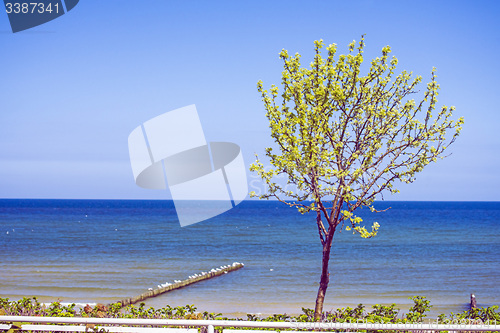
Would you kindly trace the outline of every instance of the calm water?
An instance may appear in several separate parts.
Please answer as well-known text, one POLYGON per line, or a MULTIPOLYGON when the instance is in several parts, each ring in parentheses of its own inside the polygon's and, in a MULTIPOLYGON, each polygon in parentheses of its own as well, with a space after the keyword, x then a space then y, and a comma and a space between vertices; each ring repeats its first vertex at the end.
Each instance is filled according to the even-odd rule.
MULTIPOLYGON (((139 294, 160 283, 185 278, 189 275, 237 261, 246 264, 241 270, 148 300, 146 304, 154 306, 195 304, 199 310, 237 315, 244 313, 300 313, 301 307, 313 307, 320 274, 321 249, 313 216, 302 215, 278 202, 246 201, 230 211, 210 220, 180 229, 171 201, 75 200, 0 200, 0 297, 18 299, 24 296, 36 296, 43 301, 88 302, 108 303, 139 294)), ((411 303, 407 298, 414 295, 427 296, 433 305, 433 315, 443 312, 457 312, 466 309, 470 293, 475 293, 480 306, 500 304, 500 202, 379 202, 377 208, 393 207, 385 213, 373 214, 365 209, 359 213, 369 224, 377 220, 381 225, 379 236, 366 240, 345 231, 336 236, 331 265, 331 282, 324 310, 361 303, 368 305, 396 303, 406 310, 411 303)))

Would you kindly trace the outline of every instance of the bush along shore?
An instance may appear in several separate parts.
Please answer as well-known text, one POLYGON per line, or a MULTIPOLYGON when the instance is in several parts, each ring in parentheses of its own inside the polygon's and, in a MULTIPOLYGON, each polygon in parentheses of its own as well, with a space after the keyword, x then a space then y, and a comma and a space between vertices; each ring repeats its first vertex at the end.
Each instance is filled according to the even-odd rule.
MULTIPOLYGON (((227 318, 220 313, 198 312, 194 305, 172 307, 168 305, 160 309, 156 309, 152 307, 146 308, 143 302, 139 306, 129 305, 123 308, 119 302, 108 305, 98 304, 93 307, 88 305, 82 308, 77 308, 75 304, 64 305, 59 302, 54 302, 49 305, 41 304, 36 297, 30 298, 26 297, 17 301, 11 301, 7 298, 0 298, 0 315, 39 316, 64 317, 128 318, 157 319, 225 320, 270 321, 314 322, 314 309, 302 308, 302 314, 297 316, 290 316, 286 314, 276 314, 266 317, 262 317, 247 313, 247 318, 227 318)), ((429 301, 424 297, 418 295, 410 298, 414 303, 407 313, 401 314, 396 304, 386 305, 374 305, 370 311, 361 304, 354 308, 347 307, 323 313, 321 321, 326 322, 355 323, 393 323, 397 324, 425 322, 425 317, 431 306, 429 301)), ((500 325, 500 313, 497 305, 486 308, 474 308, 457 314, 451 313, 447 315, 442 314, 432 323, 445 324, 457 324, 500 325)))

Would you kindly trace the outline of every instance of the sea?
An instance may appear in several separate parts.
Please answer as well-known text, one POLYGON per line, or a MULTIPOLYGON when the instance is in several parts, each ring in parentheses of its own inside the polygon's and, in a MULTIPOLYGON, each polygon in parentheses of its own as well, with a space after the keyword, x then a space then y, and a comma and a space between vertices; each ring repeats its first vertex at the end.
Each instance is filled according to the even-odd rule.
MULTIPOLYGON (((50 200, 0 199, 0 297, 12 300, 34 296, 43 302, 57 301, 82 304, 110 303, 138 295, 162 283, 185 279, 190 275, 235 262, 244 263, 242 269, 146 300, 146 307, 195 305, 198 310, 219 313, 232 317, 245 317, 249 313, 265 316, 276 313, 300 314, 303 308, 313 308, 319 283, 322 251, 314 215, 304 214, 280 202, 249 200, 214 218, 186 227, 180 227, 173 202, 166 200, 50 200)), ((377 209, 386 211, 374 214, 368 209, 360 209, 357 213, 369 227, 374 221, 381 225, 377 237, 365 240, 344 229, 335 235, 330 266, 330 281, 324 309, 328 311, 347 306, 354 307, 362 302, 369 311, 374 304, 397 304, 403 315, 413 303, 409 298, 416 295, 425 296, 433 306, 428 316, 436 318, 439 313, 461 312, 468 309, 471 294, 475 295, 479 306, 484 307, 500 304, 500 202, 391 202, 382 201, 374 203, 377 209)))

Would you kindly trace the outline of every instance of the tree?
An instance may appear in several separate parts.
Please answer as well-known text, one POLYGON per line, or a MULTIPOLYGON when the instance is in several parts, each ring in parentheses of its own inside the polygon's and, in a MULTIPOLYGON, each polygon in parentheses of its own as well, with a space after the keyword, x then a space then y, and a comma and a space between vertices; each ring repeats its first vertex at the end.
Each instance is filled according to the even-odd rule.
POLYGON ((264 166, 257 156, 250 170, 258 173, 265 183, 268 190, 262 195, 250 194, 264 199, 274 198, 292 207, 296 207, 300 213, 314 212, 322 248, 322 268, 315 308, 315 320, 321 319, 325 295, 329 284, 329 263, 333 239, 336 231, 344 227, 365 238, 376 236, 379 225, 376 221, 369 232, 354 211, 361 207, 369 207, 372 212, 376 212, 373 203, 376 198, 383 198, 383 194, 400 192, 394 186, 398 182, 410 183, 415 180, 415 175, 431 162, 444 157, 445 149, 459 136, 464 119, 451 120, 454 107, 443 106, 437 111, 436 106, 439 86, 436 81, 435 68, 431 71, 431 77, 421 101, 417 103, 410 96, 419 92, 415 88, 423 81, 420 76, 413 78, 411 72, 402 71, 398 76, 394 74, 398 60, 394 56, 389 60, 390 46, 382 47, 382 55, 372 60, 370 70, 363 76, 360 68, 363 62, 364 35, 358 45, 354 40, 349 46, 349 53, 334 59, 337 49, 335 43, 326 47, 327 57, 322 58, 323 40, 315 41, 315 55, 309 69, 301 67, 299 53, 292 57, 283 49, 279 56, 284 62, 281 96, 277 86, 272 85, 269 92, 263 88, 262 80, 258 82, 258 90, 262 96, 273 139, 277 145, 276 149, 266 148, 266 154, 269 159, 270 168, 264 166), (284 175, 287 180, 285 185, 276 180, 284 175))

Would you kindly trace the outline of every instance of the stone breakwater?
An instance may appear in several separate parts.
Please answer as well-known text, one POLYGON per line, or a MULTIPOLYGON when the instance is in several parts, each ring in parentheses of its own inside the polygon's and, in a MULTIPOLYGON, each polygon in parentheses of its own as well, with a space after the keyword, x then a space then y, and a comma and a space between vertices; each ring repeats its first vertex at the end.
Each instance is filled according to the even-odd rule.
POLYGON ((218 267, 212 269, 208 271, 204 271, 191 275, 185 280, 174 280, 174 283, 167 282, 157 285, 157 288, 149 288, 148 291, 141 294, 135 297, 127 298, 120 301, 122 307, 130 304, 134 304, 149 298, 155 297, 173 290, 183 288, 192 284, 226 274, 230 272, 235 271, 244 267, 244 263, 234 262, 233 264, 218 267))

